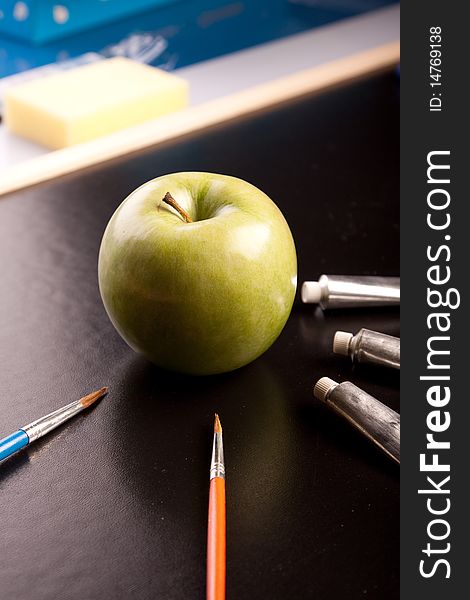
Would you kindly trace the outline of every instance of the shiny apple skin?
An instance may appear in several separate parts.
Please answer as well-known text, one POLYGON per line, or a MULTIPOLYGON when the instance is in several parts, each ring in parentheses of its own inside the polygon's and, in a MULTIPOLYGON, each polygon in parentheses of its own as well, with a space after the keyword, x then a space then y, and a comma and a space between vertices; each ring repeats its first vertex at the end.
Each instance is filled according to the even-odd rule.
POLYGON ((295 246, 289 227, 277 206, 260 190, 243 180, 228 176, 197 172, 169 174, 149 181, 130 194, 118 208, 109 222, 102 239, 98 267, 100 292, 107 312, 117 331, 132 348, 160 367, 184 373, 202 375, 231 371, 251 362, 268 349, 280 334, 290 314, 296 290, 297 266, 295 246), (168 191, 189 214, 194 221, 188 224, 175 210, 161 201, 168 191))

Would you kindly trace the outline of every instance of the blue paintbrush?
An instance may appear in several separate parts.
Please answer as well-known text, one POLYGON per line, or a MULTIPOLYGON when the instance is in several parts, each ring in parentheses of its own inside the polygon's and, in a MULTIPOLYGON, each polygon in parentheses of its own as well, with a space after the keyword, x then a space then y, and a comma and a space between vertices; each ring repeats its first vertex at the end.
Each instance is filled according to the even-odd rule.
POLYGON ((19 429, 12 434, 0 440, 0 462, 39 438, 45 435, 66 421, 91 405, 106 394, 108 390, 107 386, 102 388, 47 415, 19 429))

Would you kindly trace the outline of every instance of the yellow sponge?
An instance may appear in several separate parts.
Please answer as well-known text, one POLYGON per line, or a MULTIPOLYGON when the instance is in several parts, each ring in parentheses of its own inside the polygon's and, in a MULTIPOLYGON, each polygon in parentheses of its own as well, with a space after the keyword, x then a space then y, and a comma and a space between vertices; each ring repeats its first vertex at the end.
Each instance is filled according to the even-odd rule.
POLYGON ((51 148, 60 148, 87 141, 183 108, 188 104, 188 83, 181 78, 156 68, 119 57, 101 61, 14 86, 5 93, 5 123, 12 132, 24 136, 51 148))

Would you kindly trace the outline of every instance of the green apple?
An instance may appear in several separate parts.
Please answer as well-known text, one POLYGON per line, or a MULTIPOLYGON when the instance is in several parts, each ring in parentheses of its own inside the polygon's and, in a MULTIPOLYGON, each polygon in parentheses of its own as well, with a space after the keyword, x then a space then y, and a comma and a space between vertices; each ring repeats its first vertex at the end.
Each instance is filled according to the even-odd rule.
POLYGON ((131 347, 161 367, 190 374, 213 374, 234 370, 254 360, 270 347, 282 330, 291 310, 296 290, 297 268, 295 247, 290 230, 280 210, 264 193, 249 183, 233 177, 208 173, 187 172, 167 175, 149 181, 130 194, 114 213, 104 233, 99 254, 99 285, 105 308, 117 331, 131 347))

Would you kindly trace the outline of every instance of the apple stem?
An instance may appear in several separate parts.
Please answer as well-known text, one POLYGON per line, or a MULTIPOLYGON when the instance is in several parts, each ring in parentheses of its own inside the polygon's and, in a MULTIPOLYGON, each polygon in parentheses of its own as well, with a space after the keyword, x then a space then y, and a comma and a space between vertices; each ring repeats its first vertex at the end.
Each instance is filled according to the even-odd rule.
POLYGON ((163 198, 162 201, 166 203, 175 209, 183 218, 187 223, 192 223, 193 221, 190 216, 176 201, 168 191, 163 198))

